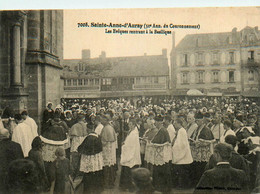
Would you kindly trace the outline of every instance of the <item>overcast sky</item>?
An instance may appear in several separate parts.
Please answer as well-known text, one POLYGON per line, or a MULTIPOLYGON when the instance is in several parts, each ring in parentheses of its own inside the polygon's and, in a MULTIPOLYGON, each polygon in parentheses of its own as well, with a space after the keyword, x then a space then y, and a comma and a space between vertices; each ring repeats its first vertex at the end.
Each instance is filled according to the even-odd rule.
MULTIPOLYGON (((223 32, 230 32, 235 26, 239 31, 247 25, 252 27, 259 26, 260 30, 260 8, 252 7, 235 7, 231 8, 160 8, 156 9, 152 8, 146 9, 103 9, 81 10, 64 10, 64 59, 77 59, 81 58, 81 49, 91 49, 91 57, 98 57, 102 51, 105 51, 107 57, 129 56, 139 56, 145 53, 148 55, 157 55, 161 54, 163 48, 167 48, 169 54, 172 48, 172 35, 154 34, 145 34, 141 35, 133 34, 111 34, 105 33, 105 28, 78 27, 78 23, 83 23, 87 22, 90 26, 92 22, 104 23, 123 24, 127 23, 138 24, 158 24, 162 26, 166 24, 200 25, 200 29, 180 29, 162 28, 165 30, 175 31, 175 39, 176 45, 188 34, 223 32)), ((121 30, 135 30, 129 28, 127 29, 121 28, 121 30)), ((144 30, 143 28, 141 29, 134 29, 137 30, 144 30)))

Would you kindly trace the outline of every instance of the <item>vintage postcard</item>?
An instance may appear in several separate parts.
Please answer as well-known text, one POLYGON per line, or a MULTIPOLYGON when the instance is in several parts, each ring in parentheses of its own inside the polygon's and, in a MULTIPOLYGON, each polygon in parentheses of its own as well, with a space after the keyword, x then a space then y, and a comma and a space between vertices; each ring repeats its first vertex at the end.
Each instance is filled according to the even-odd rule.
POLYGON ((0 10, 0 137, 0 143, 3 147, 0 156, 6 163, 0 165, 0 177, 5 177, 0 183, 0 191, 19 192, 106 193, 157 192, 168 193, 225 192, 258 193, 260 184, 259 145, 260 51, 260 7, 246 7, 169 8, 70 9, 58 10, 0 10), (15 176, 16 173, 29 180, 22 181, 15 176), (31 181, 31 185, 25 185, 31 181))

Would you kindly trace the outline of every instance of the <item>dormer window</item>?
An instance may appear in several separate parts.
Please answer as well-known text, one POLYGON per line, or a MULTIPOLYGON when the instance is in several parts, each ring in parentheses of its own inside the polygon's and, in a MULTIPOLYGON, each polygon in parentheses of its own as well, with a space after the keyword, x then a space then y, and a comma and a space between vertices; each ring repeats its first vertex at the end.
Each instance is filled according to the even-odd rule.
POLYGON ((232 44, 232 37, 230 35, 228 38, 228 43, 231 44, 232 44))

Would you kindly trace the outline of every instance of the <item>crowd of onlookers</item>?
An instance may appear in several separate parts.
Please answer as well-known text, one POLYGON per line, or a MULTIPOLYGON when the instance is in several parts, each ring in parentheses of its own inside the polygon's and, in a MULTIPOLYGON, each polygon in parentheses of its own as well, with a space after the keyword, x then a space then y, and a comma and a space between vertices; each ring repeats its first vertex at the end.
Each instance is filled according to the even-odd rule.
POLYGON ((0 170, 0 190, 13 193, 24 192, 43 192, 69 193, 78 189, 81 182, 85 193, 99 193, 106 189, 114 188, 116 173, 120 171, 119 189, 123 191, 142 193, 152 193, 156 191, 164 193, 170 193, 172 188, 179 189, 188 189, 195 188, 194 193, 225 192, 231 191, 240 193, 260 192, 260 156, 259 121, 260 107, 258 99, 220 97, 187 97, 181 98, 167 97, 161 98, 148 97, 144 98, 136 98, 98 99, 94 100, 82 99, 61 99, 61 103, 54 108, 52 103, 48 102, 42 116, 41 122, 38 126, 27 111, 15 115, 9 107, 2 111, 0 123, 0 157, 2 162, 0 170))

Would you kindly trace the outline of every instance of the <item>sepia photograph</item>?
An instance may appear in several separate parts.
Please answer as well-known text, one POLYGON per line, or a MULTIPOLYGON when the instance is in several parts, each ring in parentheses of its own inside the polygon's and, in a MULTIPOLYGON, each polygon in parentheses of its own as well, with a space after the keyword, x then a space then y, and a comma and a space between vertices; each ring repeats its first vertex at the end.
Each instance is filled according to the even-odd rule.
POLYGON ((260 193, 260 11, 260 7, 245 7, 134 8, 80 9, 50 9, 0 10, 0 193, 25 194, 29 193, 100 194, 158 194, 186 194, 231 193, 239 194, 260 193))

